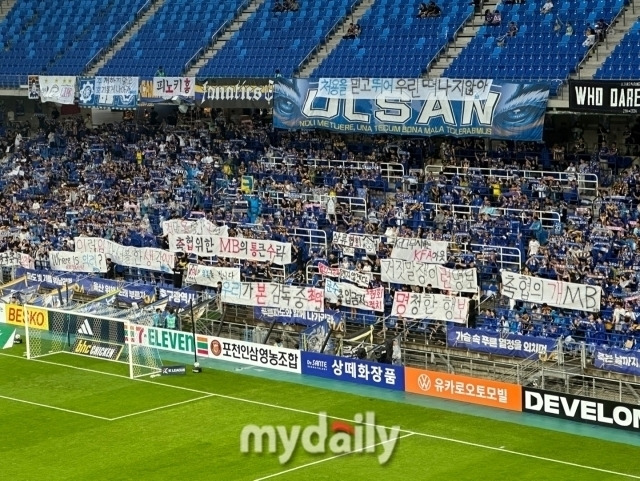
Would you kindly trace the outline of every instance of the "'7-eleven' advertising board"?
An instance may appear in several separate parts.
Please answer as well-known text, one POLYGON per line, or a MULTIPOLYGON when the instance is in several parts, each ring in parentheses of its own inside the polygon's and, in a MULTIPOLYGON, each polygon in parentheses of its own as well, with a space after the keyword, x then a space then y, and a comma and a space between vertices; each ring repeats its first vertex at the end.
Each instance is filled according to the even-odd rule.
POLYGON ((301 373, 300 352, 297 350, 236 340, 195 334, 168 329, 145 326, 132 326, 129 334, 133 344, 151 347, 163 351, 192 355, 196 352, 199 357, 205 357, 263 368, 273 369, 290 372, 301 373))

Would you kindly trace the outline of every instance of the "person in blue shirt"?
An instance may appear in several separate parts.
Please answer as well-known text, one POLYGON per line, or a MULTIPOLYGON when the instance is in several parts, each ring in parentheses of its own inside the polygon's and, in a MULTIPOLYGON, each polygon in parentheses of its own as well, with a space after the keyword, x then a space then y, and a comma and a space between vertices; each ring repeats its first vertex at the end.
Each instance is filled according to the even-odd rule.
POLYGON ((162 310, 158 307, 152 317, 153 323, 153 327, 164 327, 164 324, 162 316, 162 310))

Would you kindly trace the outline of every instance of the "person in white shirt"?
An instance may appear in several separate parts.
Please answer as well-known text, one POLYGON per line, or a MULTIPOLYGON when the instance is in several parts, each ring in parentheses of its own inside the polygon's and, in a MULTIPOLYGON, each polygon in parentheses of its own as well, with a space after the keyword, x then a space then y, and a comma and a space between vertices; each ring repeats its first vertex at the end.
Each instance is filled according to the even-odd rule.
POLYGON ((533 256, 538 255, 540 244, 536 239, 531 239, 529 243, 528 250, 528 254, 529 256, 533 256))
POLYGON ((540 11, 542 15, 543 14, 546 14, 550 12, 553 9, 554 5, 551 0, 547 0, 542 7, 540 11))

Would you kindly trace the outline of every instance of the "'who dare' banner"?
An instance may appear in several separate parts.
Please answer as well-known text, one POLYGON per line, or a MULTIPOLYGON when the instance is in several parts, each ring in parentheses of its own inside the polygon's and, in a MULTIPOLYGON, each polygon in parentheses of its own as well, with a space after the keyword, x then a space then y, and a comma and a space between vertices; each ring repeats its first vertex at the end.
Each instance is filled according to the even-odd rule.
POLYGON ((394 298, 391 315, 400 317, 414 319, 423 319, 449 321, 456 323, 466 323, 469 307, 469 299, 464 297, 458 297, 436 294, 405 292, 396 292, 394 298))
POLYGON ((599 286, 595 286, 564 282, 529 276, 507 271, 502 271, 502 295, 512 299, 539 304, 545 304, 562 308, 582 311, 595 312, 600 311, 602 288, 599 286))
POLYGON ((222 285, 221 298, 223 302, 234 304, 249 306, 283 308, 320 312, 324 311, 324 294, 321 288, 303 287, 274 283, 267 283, 259 282, 249 283, 225 281, 222 285))
POLYGON ((452 79, 426 79, 334 78, 317 80, 301 79, 278 79, 275 86, 274 115, 274 127, 288 129, 325 129, 342 132, 353 132, 369 134, 420 135, 428 136, 443 135, 462 137, 475 136, 519 140, 541 141, 549 92, 548 86, 541 83, 520 84, 500 82, 487 79, 466 80, 452 79))
POLYGON ((201 257, 210 257, 217 256, 262 262, 270 262, 280 265, 291 264, 291 244, 268 240, 238 238, 232 237, 222 237, 214 235, 189 235, 169 234, 169 249, 173 252, 183 252, 197 255, 201 257))
POLYGON ((412 262, 393 259, 381 259, 381 278, 383 282, 420 286, 424 287, 430 285, 436 289, 475 293, 478 289, 477 276, 476 268, 466 269, 450 269, 438 264, 429 264, 412 262))

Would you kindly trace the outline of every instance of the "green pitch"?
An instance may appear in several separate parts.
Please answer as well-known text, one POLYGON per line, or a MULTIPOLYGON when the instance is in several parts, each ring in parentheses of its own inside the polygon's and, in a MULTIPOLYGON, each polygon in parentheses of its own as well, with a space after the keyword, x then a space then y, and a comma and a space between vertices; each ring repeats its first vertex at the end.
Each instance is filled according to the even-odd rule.
MULTIPOLYGON (((21 346, 0 352, 0 478, 13 481, 104 480, 264 480, 466 480, 611 480, 640 479, 639 447, 420 406, 339 392, 295 383, 276 381, 263 377, 205 367, 203 374, 141 380, 126 379, 127 366, 86 357, 58 354, 42 358, 42 362, 23 359, 21 346), (353 419, 354 414, 375 411, 377 423, 386 426, 399 425, 403 431, 390 461, 381 467, 373 453, 311 455, 298 449, 289 463, 280 466, 276 455, 240 454, 240 433, 245 424, 293 426, 315 424, 320 410, 340 419, 353 419)), ((453 410, 464 405, 448 404, 453 410)))

